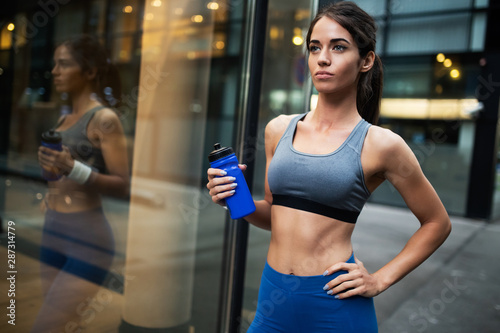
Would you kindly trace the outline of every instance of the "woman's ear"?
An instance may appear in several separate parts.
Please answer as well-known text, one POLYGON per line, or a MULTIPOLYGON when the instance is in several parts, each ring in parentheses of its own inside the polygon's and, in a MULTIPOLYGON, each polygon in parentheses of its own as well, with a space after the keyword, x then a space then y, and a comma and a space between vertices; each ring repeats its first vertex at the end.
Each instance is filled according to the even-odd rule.
POLYGON ((375 60, 375 54, 373 51, 369 51, 368 53, 362 61, 361 68, 360 72, 367 72, 373 67, 375 60))
POLYGON ((97 69, 96 67, 92 67, 94 68, 89 69, 86 74, 86 75, 90 82, 91 81, 95 79, 97 74, 97 69))

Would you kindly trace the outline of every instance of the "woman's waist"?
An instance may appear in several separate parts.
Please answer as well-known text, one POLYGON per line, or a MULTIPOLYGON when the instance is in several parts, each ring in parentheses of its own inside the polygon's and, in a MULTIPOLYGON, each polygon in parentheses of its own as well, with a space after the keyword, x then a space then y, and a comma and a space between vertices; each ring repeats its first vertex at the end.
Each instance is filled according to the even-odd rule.
MULTIPOLYGON (((287 274, 279 271, 269 259, 267 260, 263 273, 263 277, 276 286, 287 291, 294 292, 322 292, 324 285, 332 280, 339 275, 347 273, 347 271, 341 270, 328 275, 318 274, 287 274)), ((340 260, 342 262, 355 263, 353 252, 346 260, 340 260)), ((327 265, 324 270, 331 265, 327 265)))
POLYGON ((49 190, 46 196, 45 203, 49 209, 60 212, 78 212, 91 210, 102 206, 101 196, 98 192, 90 191, 86 188, 78 186, 65 186, 59 183, 55 187, 54 184, 49 185, 49 190))
POLYGON ((327 243, 318 242, 314 244, 303 244, 301 240, 293 239, 283 242, 272 238, 269 248, 267 259, 269 265, 275 270, 284 274, 291 274, 301 276, 308 276, 321 275, 328 268, 334 264, 340 262, 346 262, 351 256, 353 252, 350 240, 341 242, 327 243))

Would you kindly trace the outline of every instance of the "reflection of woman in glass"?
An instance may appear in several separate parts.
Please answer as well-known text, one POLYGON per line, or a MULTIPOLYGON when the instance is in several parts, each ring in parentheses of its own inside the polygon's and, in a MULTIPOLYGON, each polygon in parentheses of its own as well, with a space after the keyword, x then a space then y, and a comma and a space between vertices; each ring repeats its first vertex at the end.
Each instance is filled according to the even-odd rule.
POLYGON ((44 170, 54 171, 62 177, 58 181, 48 181, 49 190, 45 200, 46 212, 41 248, 41 274, 44 302, 33 328, 33 332, 65 331, 67 325, 80 328, 94 318, 88 307, 106 276, 114 255, 114 240, 111 228, 102 211, 101 195, 127 196, 129 189, 129 174, 126 141, 118 115, 110 108, 118 103, 115 97, 120 93, 117 70, 111 65, 104 49, 94 37, 83 35, 64 42, 55 50, 53 74, 55 87, 58 92, 68 94, 72 104, 72 113, 62 116, 55 128, 62 136, 63 150, 60 152, 41 146, 38 155, 40 164, 44 170))
MULTIPOLYGON (((324 8, 312 22, 307 36, 308 62, 312 80, 319 94, 317 108, 301 115, 279 116, 266 125, 265 146, 267 162, 264 200, 256 201, 257 211, 246 217, 247 221, 259 227, 271 230, 271 241, 261 282, 256 315, 248 332, 311 332, 370 333, 377 332, 377 323, 372 298, 384 291, 418 266, 438 248, 449 234, 451 226, 447 213, 434 189, 425 177, 413 153, 402 139, 391 131, 369 124, 377 121, 382 87, 382 69, 380 60, 375 53, 376 26, 373 19, 353 3, 345 1, 324 8), (393 184, 421 224, 400 253, 377 271, 371 275, 353 253, 351 238, 358 215, 372 192, 386 179, 393 184)), ((214 202, 221 204, 239 188, 222 170, 208 169, 208 186, 214 202)))

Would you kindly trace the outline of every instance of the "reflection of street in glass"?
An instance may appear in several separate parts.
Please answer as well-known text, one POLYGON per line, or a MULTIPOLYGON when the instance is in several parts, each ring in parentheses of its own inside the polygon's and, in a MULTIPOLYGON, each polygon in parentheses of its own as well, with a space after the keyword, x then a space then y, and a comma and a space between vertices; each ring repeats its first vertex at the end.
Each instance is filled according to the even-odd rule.
POLYGON ((129 189, 129 171, 125 136, 118 116, 112 108, 119 104, 120 84, 117 70, 110 62, 104 49, 95 37, 83 35, 65 41, 55 49, 53 74, 56 92, 68 94, 73 112, 61 117, 53 130, 63 138, 61 150, 53 149, 47 145, 42 145, 38 151, 39 163, 43 169, 57 175, 48 180, 48 192, 44 200, 45 216, 40 254, 42 286, 44 301, 33 327, 32 332, 63 331, 69 327, 73 329, 82 328, 91 321, 92 310, 111 301, 99 289, 107 276, 112 263, 115 251, 113 232, 103 212, 101 195, 127 196, 129 189))

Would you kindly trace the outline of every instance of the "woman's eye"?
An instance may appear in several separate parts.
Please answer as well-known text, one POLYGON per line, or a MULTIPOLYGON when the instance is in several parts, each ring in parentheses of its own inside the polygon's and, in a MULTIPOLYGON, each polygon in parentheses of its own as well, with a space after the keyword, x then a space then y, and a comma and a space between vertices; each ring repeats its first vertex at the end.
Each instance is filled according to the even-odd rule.
POLYGON ((316 46, 313 45, 312 47, 311 45, 309 49, 311 53, 312 52, 319 50, 319 48, 320 47, 316 46))
POLYGON ((342 45, 335 45, 333 48, 333 50, 338 51, 342 51, 346 49, 346 47, 342 45))

